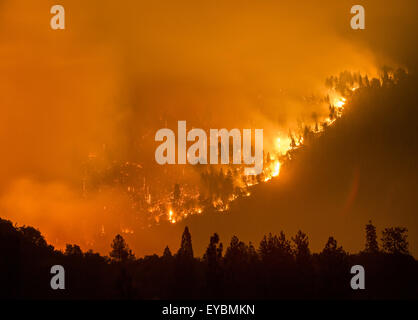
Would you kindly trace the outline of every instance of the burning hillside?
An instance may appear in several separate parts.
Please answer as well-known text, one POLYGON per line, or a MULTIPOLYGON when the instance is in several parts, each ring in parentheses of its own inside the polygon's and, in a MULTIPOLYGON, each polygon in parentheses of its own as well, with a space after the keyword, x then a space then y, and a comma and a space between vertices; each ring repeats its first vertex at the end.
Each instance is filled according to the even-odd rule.
MULTIPOLYGON (((272 150, 264 150, 263 171, 260 175, 248 176, 244 174, 244 166, 230 165, 198 165, 194 166, 184 165, 180 169, 167 166, 147 168, 145 164, 133 162, 114 162, 109 166, 100 167, 100 154, 90 154, 85 166, 85 175, 83 179, 83 193, 85 197, 100 190, 106 186, 111 186, 123 190, 129 198, 136 220, 144 222, 141 228, 164 222, 176 223, 191 215, 197 215, 213 209, 219 212, 228 211, 231 202, 237 199, 250 196, 252 186, 262 183, 266 183, 279 176, 280 170, 291 158, 294 152, 308 143, 317 136, 323 134, 327 127, 331 126, 343 115, 344 107, 357 88, 369 83, 368 77, 354 73, 344 72, 338 77, 332 77, 327 80, 328 94, 320 100, 328 104, 329 114, 322 119, 316 118, 313 125, 303 124, 294 131, 289 131, 289 135, 283 140, 279 137, 273 137, 272 150)), ((132 232, 139 227, 130 225, 130 229, 122 228, 121 232, 132 232)), ((230 145, 230 155, 232 158, 233 146, 230 145)), ((111 204, 104 207, 105 211, 113 205, 111 204)))

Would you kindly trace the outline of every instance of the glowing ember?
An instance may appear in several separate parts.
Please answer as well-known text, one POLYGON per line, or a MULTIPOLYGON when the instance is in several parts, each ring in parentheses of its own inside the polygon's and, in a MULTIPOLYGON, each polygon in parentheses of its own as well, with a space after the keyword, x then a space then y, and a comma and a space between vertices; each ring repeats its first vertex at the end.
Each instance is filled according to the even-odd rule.
POLYGON ((279 175, 280 169, 280 162, 277 161, 274 167, 274 169, 272 173, 272 176, 275 177, 279 175))
POLYGON ((168 220, 173 223, 175 223, 175 219, 173 217, 173 212, 171 209, 169 212, 169 216, 168 220))
POLYGON ((336 100, 334 104, 335 104, 336 107, 341 108, 345 105, 346 98, 345 100, 345 98, 341 98, 337 100, 336 100))
POLYGON ((122 228, 121 232, 125 234, 132 234, 135 232, 131 229, 127 228, 122 228))

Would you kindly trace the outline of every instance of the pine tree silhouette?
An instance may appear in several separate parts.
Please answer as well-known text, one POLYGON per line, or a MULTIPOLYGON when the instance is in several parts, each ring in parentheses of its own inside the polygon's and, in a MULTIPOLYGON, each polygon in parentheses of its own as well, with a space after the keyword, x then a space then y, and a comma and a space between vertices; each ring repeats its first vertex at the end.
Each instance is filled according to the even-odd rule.
POLYGON ((122 236, 118 234, 119 235, 116 235, 111 245, 112 250, 109 255, 113 259, 118 262, 123 262, 134 258, 134 256, 129 248, 129 247, 122 236))
POLYGON ((177 254, 180 257, 188 259, 193 259, 193 251, 192 244, 191 235, 187 226, 186 226, 184 231, 182 235, 181 245, 179 250, 177 254))
POLYGON ((366 237, 365 252, 370 253, 375 253, 379 252, 379 248, 378 246, 376 228, 372 223, 372 221, 368 221, 370 222, 366 225, 366 237))

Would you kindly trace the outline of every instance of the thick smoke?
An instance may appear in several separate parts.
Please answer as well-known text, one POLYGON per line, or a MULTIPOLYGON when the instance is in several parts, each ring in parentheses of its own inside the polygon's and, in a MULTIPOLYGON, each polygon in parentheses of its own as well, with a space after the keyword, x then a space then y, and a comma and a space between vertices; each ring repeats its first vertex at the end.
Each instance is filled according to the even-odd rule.
MULTIPOLYGON (((105 161, 137 161, 149 167, 154 165, 154 132, 166 125, 174 129, 177 120, 186 120, 192 127, 213 128, 263 128, 265 132, 265 147, 270 148, 273 137, 284 136, 301 122, 313 121, 313 115, 327 116, 327 104, 307 103, 306 97, 326 95, 324 78, 344 70, 373 74, 384 63, 407 65, 415 51, 409 47, 411 39, 404 16, 414 19, 410 9, 416 7, 415 1, 398 1, 385 6, 375 6, 381 1, 373 1, 366 7, 367 27, 363 34, 349 28, 351 2, 345 1, 258 1, 229 1, 225 2, 201 1, 60 1, 66 10, 66 31, 54 31, 49 28, 50 10, 55 1, 34 1, 2 1, 0 25, 0 148, 2 156, 0 162, 1 216, 21 224, 30 224, 45 232, 48 240, 60 245, 66 242, 83 243, 85 248, 95 239, 98 225, 103 225, 107 235, 112 234, 108 226, 116 226, 115 231, 129 223, 129 205, 122 193, 105 191, 83 198, 83 167, 90 154, 106 152, 105 161), (112 214, 103 214, 107 196, 120 204, 120 208, 113 208, 112 214), (393 26, 399 23, 399 29, 391 29, 380 18, 385 16, 393 26), (388 39, 384 36, 388 30, 392 36, 388 39)), ((131 244, 138 254, 160 249, 131 244)), ((103 245, 96 245, 95 249, 105 250, 103 245)), ((178 182, 167 178, 170 185, 178 182)))

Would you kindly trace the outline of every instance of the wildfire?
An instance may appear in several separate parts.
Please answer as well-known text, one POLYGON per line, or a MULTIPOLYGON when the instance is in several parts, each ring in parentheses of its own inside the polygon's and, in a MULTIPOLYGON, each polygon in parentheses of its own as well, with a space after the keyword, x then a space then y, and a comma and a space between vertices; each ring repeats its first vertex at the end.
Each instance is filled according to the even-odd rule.
MULTIPOLYGON (((251 187, 260 183, 267 182, 280 175, 281 166, 286 159, 291 159, 292 155, 290 151, 304 147, 306 138, 305 134, 285 136, 279 132, 272 141, 271 147, 264 161, 263 173, 258 176, 245 176, 243 170, 225 167, 213 176, 209 176, 207 180, 212 183, 211 188, 215 185, 226 185, 226 189, 212 191, 207 196, 198 186, 190 185, 182 185, 174 192, 163 191, 157 194, 151 194, 151 184, 144 180, 136 179, 138 170, 142 169, 142 165, 132 162, 127 162, 120 165, 119 172, 123 179, 116 177, 120 183, 127 182, 124 186, 125 191, 131 198, 133 202, 132 208, 146 213, 149 225, 165 221, 174 224, 191 215, 201 214, 210 207, 219 212, 228 211, 231 203, 240 198, 251 196, 251 187), (227 184, 227 179, 232 180, 232 185, 227 184), (215 183, 216 179, 220 179, 215 183)), ((330 105, 330 115, 326 118, 319 121, 314 128, 310 128, 310 134, 320 134, 329 126, 333 124, 341 115, 348 100, 334 90, 328 94, 330 105)), ((91 162, 96 161, 98 154, 91 153, 87 156, 91 162)), ((125 234, 133 234, 134 230, 125 227, 120 230, 125 234)), ((358 87, 349 88, 353 93, 358 87)), ((101 235, 106 231, 102 225, 101 235)), ((108 211, 105 205, 104 210, 108 211)))
POLYGON ((340 98, 339 100, 335 101, 335 106, 339 108, 342 108, 345 104, 346 99, 344 98, 340 98))
POLYGON ((171 210, 169 210, 169 215, 168 219, 171 223, 175 223, 176 221, 173 217, 173 211, 171 210))
POLYGON ((275 177, 279 175, 280 171, 280 163, 278 160, 274 166, 274 169, 272 173, 272 176, 275 177))
POLYGON ((331 125, 336 121, 335 117, 334 119, 326 118, 325 121, 329 127, 331 125))
POLYGON ((280 167, 281 165, 279 161, 277 160, 276 159, 270 167, 271 169, 270 174, 266 175, 265 179, 264 177, 264 182, 266 182, 270 180, 274 177, 277 177, 279 175, 280 171, 280 167))
MULTIPOLYGON (((231 203, 237 199, 251 195, 250 188, 257 184, 270 181, 274 178, 279 176, 282 163, 281 157, 290 158, 289 151, 300 148, 304 145, 304 136, 293 137, 291 136, 287 137, 280 136, 273 140, 273 148, 265 160, 263 172, 260 176, 262 180, 254 176, 242 176, 243 172, 239 173, 234 179, 234 192, 224 197, 219 195, 209 202, 211 207, 220 213, 229 210, 231 203)), ((146 187, 144 182, 143 188, 130 186, 126 188, 127 192, 131 194, 140 194, 140 190, 145 193, 145 198, 146 211, 156 224, 164 220, 174 224, 191 215, 200 214, 204 212, 207 204, 200 202, 200 192, 198 188, 194 188, 190 186, 182 186, 180 196, 175 197, 173 193, 163 194, 158 197, 154 196, 152 198, 148 187, 146 187)), ((331 106, 332 114, 323 120, 324 126, 317 127, 311 131, 315 134, 319 134, 324 131, 326 126, 332 125, 341 115, 347 100, 345 97, 338 95, 334 92, 331 100, 331 106)), ((128 234, 134 231, 126 228, 121 232, 128 234)))
POLYGON ((122 233, 127 234, 133 234, 134 232, 135 231, 129 228, 122 228, 121 231, 122 233))
MULTIPOLYGON (((287 154, 290 150, 302 147, 304 143, 304 136, 300 136, 296 138, 288 138, 278 137, 273 140, 273 147, 274 151, 265 159, 264 169, 262 174, 263 180, 259 180, 255 177, 243 177, 236 179, 245 181, 244 186, 240 186, 231 194, 224 198, 219 197, 211 201, 211 205, 216 211, 221 212, 227 211, 230 207, 230 203, 241 197, 247 197, 251 195, 249 188, 261 182, 267 182, 280 175, 281 163, 279 159, 287 154)), ((172 206, 168 211, 161 212, 161 207, 167 207, 167 203, 172 203, 172 194, 153 202, 151 200, 151 195, 147 192, 146 202, 149 206, 147 210, 153 216, 156 223, 160 222, 161 218, 174 224, 191 215, 203 213, 205 209, 199 201, 200 194, 198 190, 193 190, 182 187, 181 197, 175 207, 175 211, 172 206), (190 206, 186 203, 192 199, 196 205, 190 206)), ((330 126, 340 117, 347 101, 345 97, 338 95, 334 92, 331 101, 333 101, 332 106, 335 110, 333 114, 323 120, 324 126, 318 127, 312 132, 318 134, 324 131, 325 125, 330 126)), ((135 192, 134 188, 128 187, 128 192, 135 192)))

